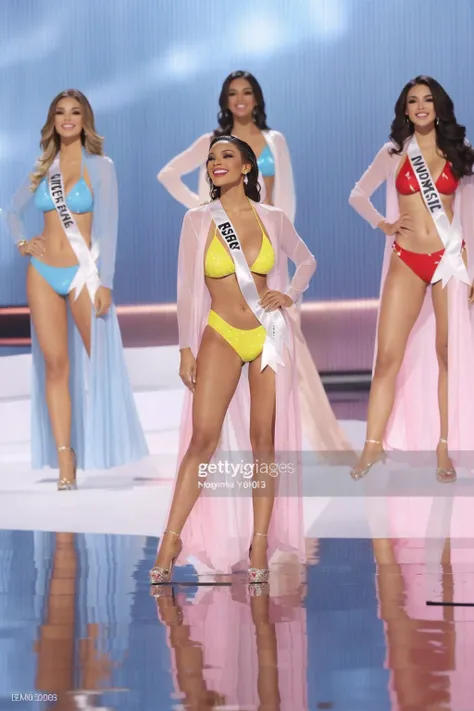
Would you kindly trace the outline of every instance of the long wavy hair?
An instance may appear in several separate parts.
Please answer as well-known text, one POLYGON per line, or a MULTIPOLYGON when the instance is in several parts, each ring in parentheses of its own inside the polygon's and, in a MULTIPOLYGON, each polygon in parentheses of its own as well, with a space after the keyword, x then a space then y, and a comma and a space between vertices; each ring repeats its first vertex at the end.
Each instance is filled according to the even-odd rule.
MULTIPOLYGON (((251 164, 251 169, 246 175, 247 179, 247 183, 244 182, 244 190, 247 197, 256 202, 260 202, 260 185, 258 181, 258 174, 259 174, 256 155, 252 149, 247 143, 236 137, 228 135, 222 135, 214 138, 211 142, 209 150, 210 152, 215 143, 225 141, 234 145, 239 151, 244 162, 251 164)), ((207 177, 210 187, 210 194, 211 200, 219 199, 221 194, 221 188, 214 185, 208 173, 207 177)))
POLYGON ((434 79, 428 76, 420 75, 408 82, 403 89, 395 105, 395 116, 392 123, 390 137, 395 146, 390 152, 400 155, 403 151, 405 140, 414 134, 414 125, 406 117, 408 92, 417 85, 424 85, 428 87, 432 96, 437 119, 435 125, 437 146, 452 166, 453 173, 458 179, 473 174, 474 156, 474 151, 466 139, 466 131, 465 127, 457 123, 454 111, 454 105, 452 100, 440 84, 434 79))
POLYGON ((77 101, 82 109, 83 127, 81 141, 87 152, 93 155, 103 155, 103 138, 96 133, 93 110, 86 96, 76 89, 70 89, 60 93, 54 98, 49 107, 46 122, 41 131, 41 137, 40 146, 42 150, 42 154, 37 161, 34 171, 31 175, 31 190, 35 190, 48 171, 60 149, 60 137, 56 130, 54 125, 57 106, 60 101, 65 98, 71 98, 77 101))
POLYGON ((230 84, 237 79, 244 79, 250 83, 256 102, 256 105, 253 110, 253 119, 256 126, 261 130, 269 130, 265 109, 265 103, 262 89, 255 77, 250 72, 239 70, 230 73, 223 83, 219 99, 220 110, 218 114, 218 119, 219 127, 214 130, 214 137, 221 136, 226 136, 232 133, 234 118, 228 107, 228 103, 230 84))

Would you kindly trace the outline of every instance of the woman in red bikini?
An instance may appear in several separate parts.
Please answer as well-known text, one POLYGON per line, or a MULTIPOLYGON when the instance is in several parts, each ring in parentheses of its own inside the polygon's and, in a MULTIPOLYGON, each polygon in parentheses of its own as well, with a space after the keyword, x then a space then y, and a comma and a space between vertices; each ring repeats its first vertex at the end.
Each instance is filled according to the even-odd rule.
POLYGON ((407 452, 436 450, 438 482, 452 482, 457 476, 452 460, 461 452, 474 452, 474 429, 471 424, 474 393, 474 336, 469 305, 473 301, 474 231, 474 151, 465 139, 465 129, 456 122, 453 103, 441 86, 432 78, 420 75, 405 86, 396 104, 390 137, 352 191, 349 202, 355 210, 375 228, 381 229, 387 237, 377 331, 375 364, 368 408, 367 439, 357 467, 352 470, 352 478, 360 478, 391 449, 407 452), (370 202, 372 194, 385 180, 387 184, 387 212, 384 218, 370 202))

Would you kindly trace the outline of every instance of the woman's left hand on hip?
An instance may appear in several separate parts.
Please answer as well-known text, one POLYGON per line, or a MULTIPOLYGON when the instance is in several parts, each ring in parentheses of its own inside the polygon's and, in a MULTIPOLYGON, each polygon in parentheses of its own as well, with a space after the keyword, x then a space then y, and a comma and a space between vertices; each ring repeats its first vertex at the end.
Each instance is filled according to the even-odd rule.
POLYGON ((278 309, 283 307, 288 308, 293 305, 293 301, 289 296, 278 291, 272 291, 268 290, 260 300, 260 305, 268 312, 274 311, 278 309))

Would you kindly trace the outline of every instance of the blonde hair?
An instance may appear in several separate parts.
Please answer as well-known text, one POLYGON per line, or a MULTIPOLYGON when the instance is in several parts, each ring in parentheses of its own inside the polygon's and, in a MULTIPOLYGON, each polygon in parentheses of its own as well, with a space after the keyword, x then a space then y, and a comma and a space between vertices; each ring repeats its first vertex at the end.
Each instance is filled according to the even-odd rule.
POLYGON ((35 169, 31 176, 31 188, 34 192, 39 184, 46 175, 60 148, 60 137, 56 131, 54 124, 58 102, 65 98, 71 98, 77 101, 82 109, 83 127, 81 141, 87 152, 93 155, 103 155, 103 138, 96 133, 93 110, 87 98, 79 91, 75 89, 69 89, 58 94, 51 103, 49 108, 46 122, 42 129, 40 146, 43 151, 36 164, 35 169))

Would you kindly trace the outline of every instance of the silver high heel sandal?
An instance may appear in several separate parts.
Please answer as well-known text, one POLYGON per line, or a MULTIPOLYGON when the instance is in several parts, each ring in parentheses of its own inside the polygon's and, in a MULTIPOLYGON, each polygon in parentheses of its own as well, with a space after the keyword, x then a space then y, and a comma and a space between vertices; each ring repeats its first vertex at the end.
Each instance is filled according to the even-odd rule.
MULTIPOLYGON (((255 568, 250 567, 248 570, 248 582, 253 585, 254 584, 259 584, 268 583, 269 577, 269 568, 265 569, 255 568)), ((267 534, 259 533, 253 533, 254 537, 256 536, 267 537, 267 534)), ((249 551, 249 558, 251 554, 252 546, 250 546, 249 551)))
POLYGON ((77 470, 77 458, 74 449, 69 446, 60 446, 57 451, 59 452, 66 451, 70 451, 72 455, 74 464, 74 478, 72 481, 66 479, 62 477, 59 478, 57 486, 58 491, 76 490, 77 488, 76 476, 77 470))
MULTIPOLYGON (((436 468, 436 478, 439 483, 452 483, 456 481, 457 477, 457 471, 453 467, 449 468, 436 468)), ((447 439, 440 438, 440 443, 447 445, 447 439)))
MULTIPOLYGON (((387 458, 386 454, 384 449, 375 456, 374 460, 368 464, 362 469, 356 466, 351 469, 350 475, 354 480, 358 480, 366 476, 374 465, 380 462, 385 463, 387 458)), ((377 444, 381 444, 382 442, 377 440, 367 439, 366 438, 365 443, 377 444)))
POLYGON ((166 534, 171 534, 178 538, 180 543, 178 551, 171 560, 167 568, 164 568, 160 566, 154 566, 149 572, 149 580, 152 585, 158 585, 165 584, 170 582, 174 565, 176 560, 180 554, 182 549, 182 542, 179 534, 169 529, 164 531, 163 536, 166 534))

